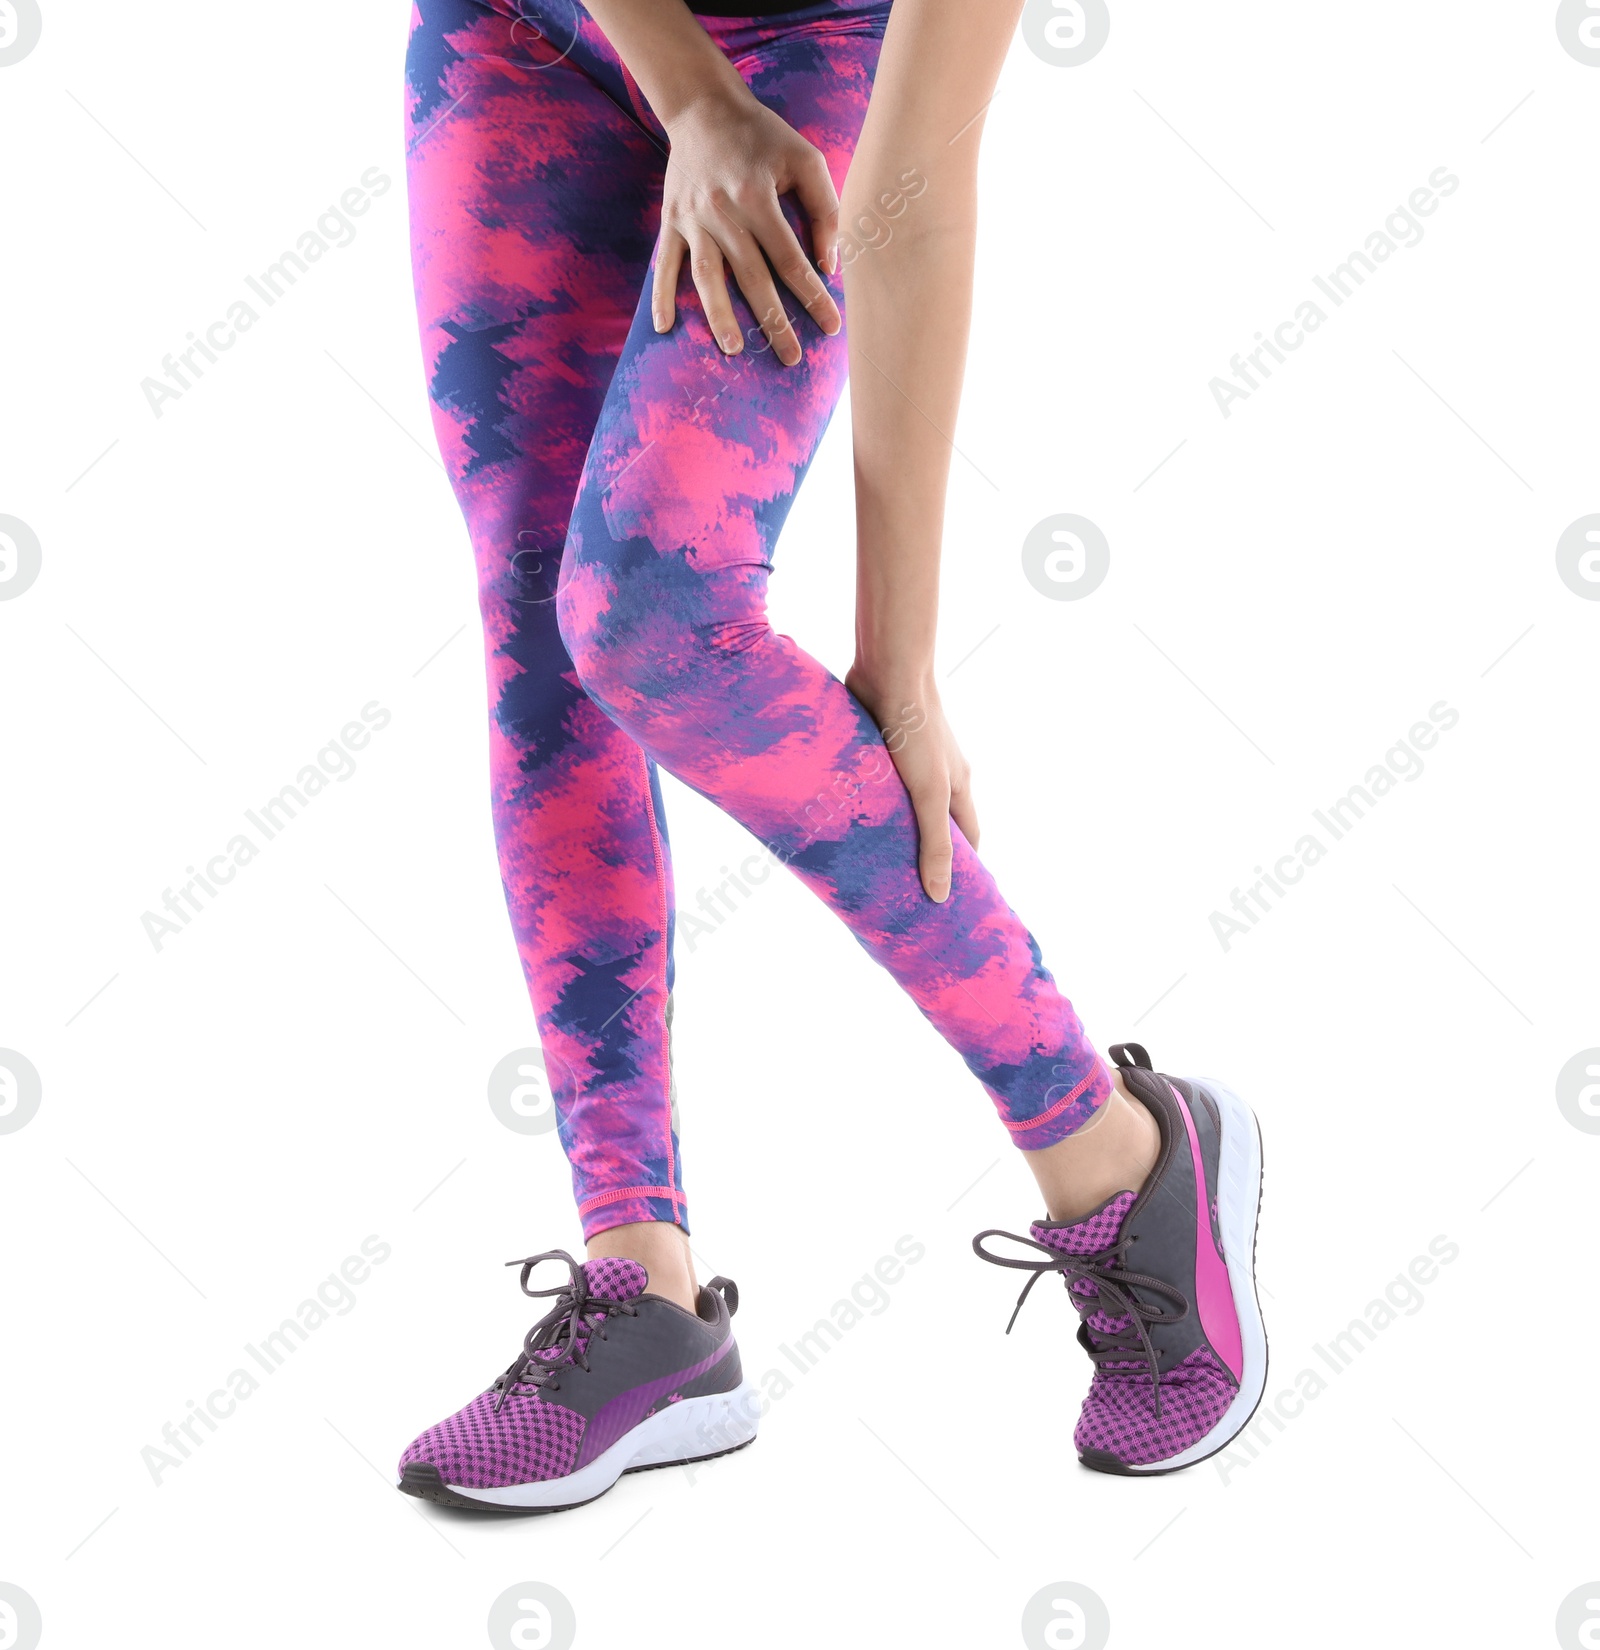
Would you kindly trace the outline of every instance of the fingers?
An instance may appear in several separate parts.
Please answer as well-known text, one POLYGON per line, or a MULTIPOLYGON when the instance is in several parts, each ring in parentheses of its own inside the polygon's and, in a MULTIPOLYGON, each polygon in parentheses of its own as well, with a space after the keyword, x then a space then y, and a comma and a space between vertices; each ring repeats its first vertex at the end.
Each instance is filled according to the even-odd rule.
MULTIPOLYGON (((713 334, 725 354, 738 354, 745 344, 726 289, 729 270, 781 363, 791 367, 802 359, 802 347, 772 273, 791 291, 825 335, 838 335, 842 325, 838 307, 783 213, 778 198, 784 175, 746 178, 735 184, 708 188, 697 211, 677 214, 661 231, 651 297, 652 319, 658 333, 670 329, 676 317, 675 292, 685 256, 713 334)), ((821 153, 810 146, 793 170, 793 187, 810 218, 818 262, 831 272, 837 268, 838 199, 821 153)))
POLYGON ((793 366, 801 359, 802 349, 762 254, 762 244, 755 235, 733 226, 724 247, 741 291, 778 357, 785 366, 793 366))
MULTIPOLYGON (((800 301, 822 331, 832 337, 840 331, 841 319, 836 304, 782 213, 774 195, 754 232, 777 274, 800 301)), ((837 229, 837 210, 832 215, 835 233, 837 229)))
POLYGON ((976 850, 979 843, 979 825, 969 780, 953 780, 949 806, 949 813, 970 846, 976 850))
POLYGON ((950 830, 950 794, 942 789, 914 793, 911 798, 919 829, 919 876, 925 891, 934 902, 943 903, 949 895, 953 854, 950 830))
MULTIPOLYGON (((801 348, 754 237, 730 223, 716 236, 699 225, 687 229, 691 274, 711 331, 724 354, 735 355, 744 349, 744 338, 728 292, 727 273, 729 268, 780 360, 791 367, 801 359, 801 348)), ((664 278, 658 261, 657 283, 652 295, 652 311, 658 331, 665 330, 661 325, 660 281, 664 278)))
MULTIPOLYGON (((826 161, 820 151, 813 149, 807 162, 796 171, 795 191, 811 222, 813 245, 817 267, 830 275, 837 274, 840 205, 826 161)), ((824 325, 824 330, 831 333, 838 328, 824 325)), ((821 318, 812 310, 813 317, 823 326, 821 318)), ((805 302, 805 295, 796 288, 797 295, 805 302)))
POLYGON ((720 348, 728 355, 738 354, 743 349, 743 337, 732 307, 728 291, 722 250, 710 234, 701 229, 691 228, 689 232, 689 250, 691 275, 709 325, 720 348))
POLYGON ((659 239, 653 283, 651 305, 653 326, 658 333, 669 332, 676 318, 676 289, 687 245, 682 235, 673 229, 664 226, 659 239))

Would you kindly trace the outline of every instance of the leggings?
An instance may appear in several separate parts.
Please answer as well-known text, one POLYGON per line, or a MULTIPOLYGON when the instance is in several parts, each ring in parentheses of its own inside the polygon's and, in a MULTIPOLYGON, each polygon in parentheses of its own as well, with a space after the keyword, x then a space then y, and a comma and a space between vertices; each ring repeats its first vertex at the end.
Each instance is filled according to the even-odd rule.
MULTIPOLYGON (((408 173, 416 292, 435 431, 475 549, 489 683, 492 807, 502 877, 585 1235, 647 1219, 687 1224, 669 1046, 673 980, 673 882, 658 767, 717 804, 828 905, 969 1065, 1019 1148, 1042 1149, 1079 1129, 1109 1096, 1110 1078, 1028 932, 957 829, 950 896, 934 904, 919 885, 916 818, 876 723, 839 681, 767 621, 764 598, 778 536, 846 381, 846 347, 786 298, 806 353, 797 367, 782 367, 735 289, 745 353, 721 355, 685 269, 674 329, 656 334, 648 303, 667 148, 663 131, 593 19, 567 0, 415 0, 407 64, 408 173)), ((825 0, 766 17, 701 19, 756 96, 818 147, 840 189, 866 109, 889 5, 883 0, 825 0)))

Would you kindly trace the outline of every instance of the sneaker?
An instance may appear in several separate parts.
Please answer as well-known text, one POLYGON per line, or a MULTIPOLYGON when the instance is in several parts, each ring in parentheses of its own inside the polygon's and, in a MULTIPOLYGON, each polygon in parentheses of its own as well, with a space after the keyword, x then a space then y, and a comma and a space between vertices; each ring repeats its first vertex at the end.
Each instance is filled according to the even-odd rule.
POLYGON ((738 1304, 737 1286, 720 1276, 701 1289, 695 1314, 660 1296, 647 1295, 648 1273, 642 1265, 620 1257, 578 1262, 561 1250, 521 1261, 524 1294, 555 1299, 550 1311, 529 1331, 520 1354, 487 1391, 413 1441, 400 1460, 398 1489, 445 1505, 493 1510, 562 1510, 602 1496, 624 1473, 722 1456, 753 1441, 757 1423, 757 1393, 744 1381, 730 1322, 738 1304), (527 1282, 538 1263, 565 1261, 571 1279, 555 1289, 531 1290, 527 1282))
POLYGON ((1042 1275, 1059 1273, 1081 1321, 1076 1338, 1094 1362, 1095 1370, 1073 1439, 1084 1467, 1124 1475, 1160 1474, 1191 1465, 1221 1451, 1249 1422, 1263 1393, 1267 1361, 1266 1335, 1254 1284, 1254 1251, 1261 1179, 1260 1133, 1251 1110, 1222 1085, 1157 1075, 1143 1046, 1126 1043, 1110 1051, 1128 1088, 1156 1118, 1161 1138, 1157 1164, 1138 1192, 1122 1191, 1078 1222, 1034 1222, 1028 1238, 991 1230, 972 1240, 984 1260, 1033 1273, 1017 1302, 1018 1311, 1042 1275), (1047 1257, 1021 1259, 989 1253, 982 1244, 988 1237, 1007 1237, 1047 1257))

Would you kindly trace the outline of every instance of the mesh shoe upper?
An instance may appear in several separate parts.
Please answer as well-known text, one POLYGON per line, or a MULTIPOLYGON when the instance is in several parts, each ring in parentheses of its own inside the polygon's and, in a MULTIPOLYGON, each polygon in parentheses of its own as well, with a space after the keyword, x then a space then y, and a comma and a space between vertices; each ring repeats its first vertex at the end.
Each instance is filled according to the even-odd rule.
MULTIPOLYGON (((1232 1375, 1208 1347, 1201 1346, 1161 1374, 1159 1415, 1148 1363, 1142 1357, 1098 1362, 1073 1436, 1077 1451, 1100 1450, 1129 1465, 1149 1465, 1176 1456, 1210 1431, 1226 1412, 1238 1387, 1232 1375)), ((1030 1228, 1034 1241, 1059 1253, 1114 1260, 1123 1224, 1135 1201, 1135 1193, 1123 1192, 1080 1222, 1062 1225, 1036 1223, 1030 1228)), ((1089 1276, 1068 1277, 1067 1288, 1084 1322, 1084 1333, 1091 1348, 1103 1351, 1131 1340, 1130 1314, 1101 1307, 1101 1287, 1089 1276)))
POLYGON ((1147 1370, 1098 1369, 1074 1431, 1074 1443, 1080 1454, 1091 1449, 1104 1451, 1128 1465, 1143 1466, 1169 1460, 1205 1436, 1225 1415, 1238 1388, 1231 1375, 1210 1350, 1199 1347, 1174 1369, 1163 1372, 1161 1383, 1162 1411, 1155 1413, 1147 1370))
POLYGON ((548 1371, 589 1356, 591 1343, 616 1304, 634 1301, 644 1292, 649 1276, 639 1263, 616 1257, 585 1262, 581 1269, 588 1297, 574 1327, 562 1332, 577 1298, 570 1294, 558 1295, 547 1345, 530 1346, 495 1384, 458 1412, 424 1431, 401 1456, 400 1472, 420 1462, 435 1466, 446 1483, 475 1490, 566 1477, 575 1468, 587 1423, 584 1415, 566 1406, 545 1389, 548 1371))
POLYGON ((417 1437, 400 1459, 400 1471, 420 1462, 435 1465, 445 1483, 471 1489, 495 1488, 567 1476, 574 1468, 586 1423, 584 1417, 541 1394, 510 1394, 501 1408, 496 1408, 497 1393, 491 1390, 417 1437))
POLYGON ((982 1259, 1031 1274, 1017 1302, 1018 1311, 1041 1276, 1060 1275, 1080 1322, 1077 1339, 1096 1366, 1074 1437, 1085 1464, 1105 1470, 1145 1469, 1176 1460, 1219 1428, 1237 1398, 1245 1365, 1240 1315, 1216 1211, 1222 1148, 1222 1116, 1214 1098, 1198 1085, 1154 1072, 1144 1048, 1131 1044, 1113 1047, 1123 1082, 1155 1121, 1160 1136, 1155 1162, 1138 1192, 1120 1191, 1079 1221, 1034 1223, 1027 1238, 993 1230, 979 1234, 973 1246, 982 1259), (1030 1251, 1023 1258, 989 1252, 983 1242, 1002 1236, 1030 1251))

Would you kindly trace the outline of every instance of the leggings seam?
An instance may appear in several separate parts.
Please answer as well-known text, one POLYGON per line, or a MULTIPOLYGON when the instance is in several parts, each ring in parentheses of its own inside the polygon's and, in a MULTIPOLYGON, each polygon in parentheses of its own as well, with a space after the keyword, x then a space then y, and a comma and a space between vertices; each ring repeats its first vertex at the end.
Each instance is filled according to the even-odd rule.
POLYGON ((774 45, 786 45, 798 40, 812 40, 861 35, 875 36, 881 39, 883 30, 876 19, 869 18, 858 21, 836 24, 825 23, 820 28, 802 24, 776 34, 728 60, 743 73, 743 66, 757 60, 774 45))
MULTIPOLYGON (((639 754, 644 771, 646 809, 649 823, 652 852, 655 865, 661 940, 661 981, 663 993, 663 1020, 667 993, 667 960, 669 936, 666 885, 658 822, 656 817, 654 791, 650 781, 649 758, 641 747, 639 754)), ((676 1176, 672 1132, 672 1091, 670 1029, 664 1028, 666 1087, 664 1097, 667 1180, 674 1185, 672 1196, 675 1211, 681 1200, 675 1189, 676 1176)))
POLYGON ((635 1197, 654 1197, 669 1198, 675 1207, 684 1201, 681 1194, 672 1186, 636 1186, 622 1188, 598 1194, 580 1203, 577 1210, 580 1216, 600 1206, 635 1197))
POLYGON ((1066 1095, 1053 1106, 1038 1116, 1020 1121, 1001 1119, 1005 1127, 1011 1132, 1027 1132, 1048 1122, 1069 1106, 1093 1083, 1099 1072, 1098 1061, 1096 1066, 1066 1095))

